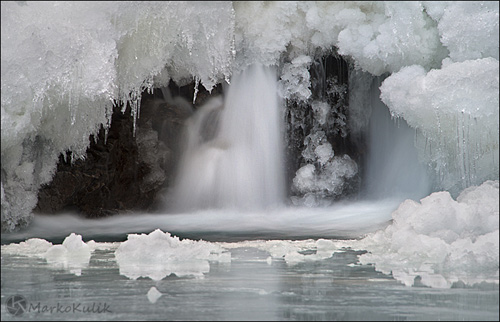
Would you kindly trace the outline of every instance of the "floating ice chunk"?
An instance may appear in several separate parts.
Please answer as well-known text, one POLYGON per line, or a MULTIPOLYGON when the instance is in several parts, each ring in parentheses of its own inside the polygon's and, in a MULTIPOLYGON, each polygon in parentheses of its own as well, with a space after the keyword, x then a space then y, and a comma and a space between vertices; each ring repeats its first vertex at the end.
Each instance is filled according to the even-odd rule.
POLYGON ((234 243, 217 243, 222 247, 226 249, 249 247, 254 248, 268 252, 270 255, 265 261, 270 265, 277 259, 285 260, 288 265, 295 265, 302 262, 317 261, 323 260, 331 257, 336 252, 342 252, 344 247, 348 246, 351 241, 341 240, 335 240, 319 239, 317 240, 310 239, 297 241, 289 240, 269 240, 265 241, 261 240, 251 241, 246 241, 234 243), (305 254, 304 251, 311 252, 305 254))
POLYGON ((378 271, 389 274, 409 286, 418 282, 431 287, 450 287, 456 282, 461 281, 466 284, 471 285, 484 281, 498 284, 499 240, 499 181, 487 181, 478 187, 471 187, 463 191, 457 200, 453 200, 448 192, 436 192, 422 199, 420 203, 410 200, 404 201, 392 215, 393 223, 385 229, 372 234, 353 244, 355 248, 368 250, 368 253, 360 256, 359 261, 363 264, 373 263, 378 271))
POLYGON ((322 239, 318 239, 311 248, 311 250, 316 250, 315 253, 308 254, 304 254, 300 253, 300 250, 293 249, 288 252, 284 256, 285 262, 289 265, 295 265, 302 262, 318 261, 326 259, 332 257, 333 253, 341 251, 339 245, 335 241, 322 239))
POLYGON ((47 261, 50 264, 56 267, 61 267, 68 270, 72 273, 79 276, 81 273, 82 268, 88 267, 91 255, 91 249, 86 243, 82 241, 82 236, 72 233, 63 241, 62 245, 54 245, 47 250, 43 256, 47 261))
POLYGON ((269 256, 268 258, 267 256, 266 262, 268 265, 272 265, 272 263, 273 261, 271 256, 269 256))
POLYGON ((44 239, 36 238, 32 238, 23 242, 10 244, 1 246, 2 253, 17 254, 27 256, 41 257, 41 255, 45 253, 49 248, 53 246, 53 244, 44 239))
POLYGON ((82 236, 72 233, 64 239, 63 243, 59 245, 55 245, 43 239, 36 238, 32 238, 18 244, 2 245, 2 253, 17 254, 25 256, 44 258, 52 267, 65 269, 76 275, 81 275, 81 269, 88 266, 92 250, 86 243, 82 241, 82 236))
POLYGON ((157 290, 155 286, 151 287, 147 294, 147 297, 150 302, 154 304, 162 295, 162 293, 157 290))
POLYGON ((144 234, 128 234, 128 240, 122 243, 115 252, 116 259, 119 266, 120 274, 132 279, 136 279, 140 277, 148 277, 154 280, 160 280, 172 274, 174 274, 180 277, 191 276, 202 278, 210 269, 209 261, 213 261, 226 262, 230 261, 230 254, 225 253, 223 249, 215 244, 203 241, 195 241, 187 239, 181 241, 177 236, 171 236, 169 232, 164 233, 158 229, 148 235, 144 234))
POLYGON ((93 240, 91 240, 86 243, 89 247, 92 252, 96 250, 115 250, 120 244, 120 242, 96 242, 93 240))

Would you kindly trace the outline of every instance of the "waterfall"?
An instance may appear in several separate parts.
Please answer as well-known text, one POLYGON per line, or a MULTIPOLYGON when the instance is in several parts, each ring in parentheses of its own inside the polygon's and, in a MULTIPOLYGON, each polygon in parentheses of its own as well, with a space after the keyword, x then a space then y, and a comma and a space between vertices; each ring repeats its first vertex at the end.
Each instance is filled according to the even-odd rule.
POLYGON ((430 193, 430 181, 425 166, 420 163, 415 145, 415 130, 409 127, 403 119, 392 119, 387 106, 381 101, 379 88, 383 80, 379 77, 374 78, 370 89, 368 102, 371 106, 372 113, 370 119, 368 133, 368 157, 365 163, 365 182, 362 193, 368 198, 384 198, 388 197, 420 199, 430 193))
POLYGON ((259 65, 253 65, 233 77, 225 98, 214 98, 204 105, 188 120, 184 155, 181 159, 177 177, 170 201, 176 211, 212 208, 221 208, 256 209, 281 204, 285 197, 282 137, 282 112, 281 103, 277 93, 277 76, 272 68, 259 65))

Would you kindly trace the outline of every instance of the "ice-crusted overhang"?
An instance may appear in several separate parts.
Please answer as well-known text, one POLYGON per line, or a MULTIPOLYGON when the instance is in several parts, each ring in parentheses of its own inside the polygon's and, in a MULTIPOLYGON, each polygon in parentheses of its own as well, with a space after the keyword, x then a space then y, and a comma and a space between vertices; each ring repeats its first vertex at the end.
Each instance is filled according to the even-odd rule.
MULTIPOLYGON (((288 83, 287 94, 300 93, 307 95, 307 88, 301 80, 308 71, 307 59, 316 49, 327 50, 337 48, 338 53, 351 59, 358 68, 375 75, 402 72, 404 67, 418 65, 429 78, 433 68, 438 71, 459 63, 468 70, 474 63, 498 67, 498 24, 499 10, 497 2, 259 2, 153 3, 145 2, 66 3, 52 2, 2 2, 1 33, 2 59, 2 229, 10 230, 29 221, 40 185, 51 180, 60 153, 71 150, 76 157, 83 157, 89 144, 88 135, 97 133, 102 123, 108 128, 112 112, 112 100, 129 101, 134 116, 140 116, 140 95, 144 89, 165 86, 172 79, 182 85, 194 81, 207 88, 229 79, 232 73, 255 62, 278 65, 283 53, 298 64, 288 83)), ((458 109, 456 121, 477 120, 479 154, 468 149, 438 149, 431 161, 436 162, 439 174, 449 170, 443 161, 452 153, 460 153, 464 170, 476 169, 475 175, 462 181, 463 172, 450 171, 445 186, 477 184, 485 178, 498 178, 498 129, 498 122, 481 124, 498 118, 498 93, 498 75, 478 77, 474 84, 460 83, 463 93, 474 92, 480 87, 490 99, 487 106, 478 105, 462 120, 458 109), (486 110, 491 111, 487 117, 475 117, 486 110)), ((433 113, 446 101, 456 87, 453 83, 459 72, 446 68, 450 86, 443 86, 439 94, 442 99, 431 104, 433 113)), ((415 127, 422 128, 427 118, 420 118, 420 104, 409 106, 416 114, 395 112, 415 127)), ((461 145, 455 136, 442 136, 444 146, 461 145)), ((398 92, 412 100, 414 93, 409 85, 398 92)), ((418 97, 434 95, 424 86, 418 97)), ((397 110, 402 106, 392 99, 388 106, 397 110)), ((452 133, 462 126, 448 122, 452 133)), ((428 140, 430 132, 421 131, 428 140)), ((435 120, 440 113, 428 116, 435 120)))

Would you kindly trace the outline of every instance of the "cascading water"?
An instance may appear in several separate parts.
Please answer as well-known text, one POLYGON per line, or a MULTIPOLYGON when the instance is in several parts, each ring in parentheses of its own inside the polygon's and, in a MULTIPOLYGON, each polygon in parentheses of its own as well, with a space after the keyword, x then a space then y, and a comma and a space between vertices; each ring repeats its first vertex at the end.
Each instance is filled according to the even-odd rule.
POLYGON ((380 86, 383 80, 378 77, 373 79, 369 94, 369 101, 372 111, 368 133, 368 155, 365 165, 366 169, 365 180, 361 194, 365 197, 371 199, 377 199, 390 197, 401 198, 411 198, 417 200, 427 195, 430 191, 430 181, 425 167, 419 162, 416 148, 414 143, 415 133, 403 119, 392 120, 386 105, 380 100, 380 86))
POLYGON ((254 64, 241 73, 234 76, 224 101, 220 98, 213 99, 194 114, 187 124, 186 149, 180 163, 177 181, 173 191, 171 201, 175 210, 179 211, 186 210, 214 208, 232 208, 253 209, 282 204, 285 196, 283 167, 282 134, 281 129, 282 111, 277 93, 277 78, 272 68, 254 64))
MULTIPOLYGON (((425 175, 417 160, 413 139, 413 131, 401 119, 398 125, 391 119, 387 107, 380 101, 380 80, 370 77, 365 80, 355 74, 349 82, 350 92, 356 99, 349 101, 349 109, 365 111, 372 110, 370 121, 358 119, 359 124, 349 126, 368 133, 369 144, 362 184, 363 189, 356 202, 339 201, 324 207, 285 206, 284 160, 282 123, 283 119, 281 102, 278 96, 276 76, 272 68, 255 65, 234 76, 223 97, 214 97, 196 111, 187 121, 184 138, 185 142, 178 142, 184 149, 178 167, 177 177, 167 199, 168 211, 163 215, 142 214, 136 218, 122 216, 96 222, 82 221, 69 214, 65 217, 58 217, 58 223, 64 222, 64 228, 54 229, 55 225, 50 219, 38 216, 28 230, 22 233, 56 237, 70 230, 100 239, 101 230, 108 236, 121 236, 126 231, 146 231, 159 227, 173 232, 192 233, 202 232, 205 239, 213 234, 219 238, 232 234, 236 236, 249 236, 256 232, 291 237, 316 236, 355 237, 388 224, 391 214, 403 199, 423 196, 426 190, 425 175), (365 87, 360 87, 357 83, 366 83, 365 87)), ((332 167, 331 176, 314 177, 310 179, 331 182, 343 171, 341 167, 332 167)), ((12 240, 22 239, 24 235, 9 234, 12 240)))

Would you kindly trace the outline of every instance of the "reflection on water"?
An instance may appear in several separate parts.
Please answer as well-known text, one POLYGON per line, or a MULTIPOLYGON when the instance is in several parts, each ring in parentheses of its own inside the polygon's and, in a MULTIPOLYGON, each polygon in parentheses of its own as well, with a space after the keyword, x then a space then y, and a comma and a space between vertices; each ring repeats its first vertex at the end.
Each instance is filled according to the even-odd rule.
POLYGON ((433 289, 421 287, 406 287, 388 276, 377 272, 370 266, 356 265, 358 252, 350 251, 336 253, 330 258, 318 261, 305 261, 292 266, 281 259, 270 259, 268 252, 250 247, 232 248, 230 263, 210 263, 210 272, 200 279, 171 276, 157 282, 147 278, 132 280, 120 275, 114 256, 116 246, 105 250, 97 249, 92 255, 88 268, 84 268, 80 277, 49 265, 42 259, 2 253, 2 299, 1 320, 233 320, 499 320, 499 299, 498 286, 487 286, 471 289, 433 289), (17 317, 8 312, 7 299, 16 294, 25 297, 29 308, 17 317), (154 286, 163 295, 153 304, 148 300, 147 293, 154 286))

